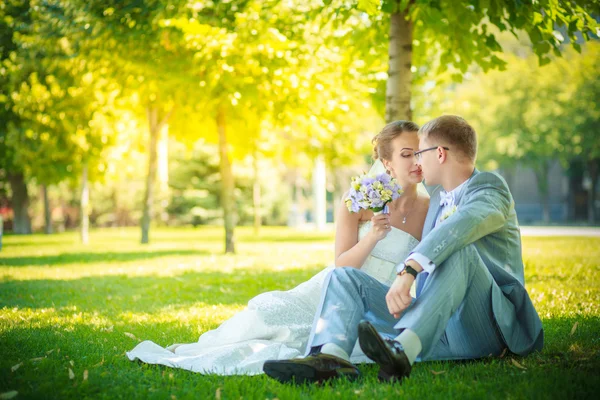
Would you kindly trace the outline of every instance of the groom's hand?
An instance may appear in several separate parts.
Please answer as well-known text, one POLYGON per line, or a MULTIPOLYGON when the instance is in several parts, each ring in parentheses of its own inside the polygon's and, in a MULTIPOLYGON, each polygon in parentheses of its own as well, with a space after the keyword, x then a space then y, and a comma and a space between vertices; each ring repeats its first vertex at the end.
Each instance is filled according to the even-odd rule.
POLYGON ((386 301, 389 311, 395 318, 399 318, 401 313, 411 304, 412 298, 410 294, 410 289, 414 279, 413 275, 407 274, 402 275, 398 275, 389 290, 386 296, 386 301))

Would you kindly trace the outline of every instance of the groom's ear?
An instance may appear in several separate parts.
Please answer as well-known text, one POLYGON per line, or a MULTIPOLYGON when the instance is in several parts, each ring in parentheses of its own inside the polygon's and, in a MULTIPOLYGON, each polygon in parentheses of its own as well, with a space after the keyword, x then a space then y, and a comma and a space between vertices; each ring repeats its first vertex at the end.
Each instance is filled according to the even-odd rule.
POLYGON ((436 152, 437 154, 438 163, 441 164, 442 164, 446 161, 447 157, 447 151, 442 147, 438 147, 436 152))

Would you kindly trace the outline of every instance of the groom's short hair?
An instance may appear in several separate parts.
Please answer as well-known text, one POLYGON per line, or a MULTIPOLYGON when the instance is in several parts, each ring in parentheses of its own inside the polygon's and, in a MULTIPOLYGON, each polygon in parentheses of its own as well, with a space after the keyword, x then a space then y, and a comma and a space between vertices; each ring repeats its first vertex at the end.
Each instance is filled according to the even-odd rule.
POLYGON ((477 155, 477 134, 471 125, 461 117, 454 115, 444 115, 426 123, 419 129, 419 135, 424 136, 432 145, 447 146, 452 150, 474 162, 477 155))

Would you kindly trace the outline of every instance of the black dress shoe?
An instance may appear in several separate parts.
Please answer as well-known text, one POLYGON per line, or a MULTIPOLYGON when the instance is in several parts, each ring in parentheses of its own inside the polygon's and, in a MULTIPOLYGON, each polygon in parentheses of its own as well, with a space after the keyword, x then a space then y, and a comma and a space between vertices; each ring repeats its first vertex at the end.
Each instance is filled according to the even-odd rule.
POLYGON ((360 372, 353 364, 333 355, 319 353, 317 354, 303 358, 284 360, 269 360, 264 363, 263 370, 268 376, 277 380, 283 383, 290 383, 294 382, 298 384, 323 382, 330 379, 344 377, 350 380, 353 380, 360 376, 360 372))
POLYGON ((362 320, 359 324, 358 329, 359 344, 365 355, 377 363, 380 367, 378 378, 383 381, 389 382, 400 381, 405 377, 409 377, 412 367, 401 344, 397 341, 381 337, 373 325, 367 321, 362 320))

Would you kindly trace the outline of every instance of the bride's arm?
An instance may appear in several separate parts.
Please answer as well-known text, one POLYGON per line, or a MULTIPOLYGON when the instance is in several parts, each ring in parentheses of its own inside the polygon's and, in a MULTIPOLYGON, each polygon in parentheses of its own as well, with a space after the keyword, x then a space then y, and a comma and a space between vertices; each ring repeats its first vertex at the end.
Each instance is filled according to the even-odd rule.
POLYGON ((379 240, 383 238, 391 228, 389 228, 389 216, 385 214, 372 217, 373 224, 372 229, 359 242, 358 235, 360 217, 364 211, 357 213, 350 213, 343 200, 337 215, 336 222, 335 253, 335 267, 349 267, 360 268, 363 264, 379 240), (385 227, 387 223, 388 228, 385 227))

